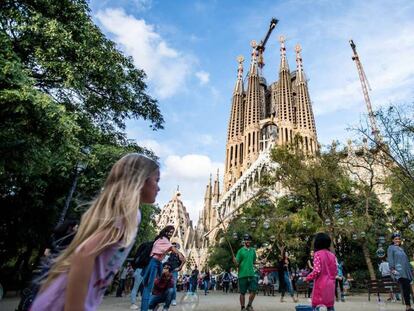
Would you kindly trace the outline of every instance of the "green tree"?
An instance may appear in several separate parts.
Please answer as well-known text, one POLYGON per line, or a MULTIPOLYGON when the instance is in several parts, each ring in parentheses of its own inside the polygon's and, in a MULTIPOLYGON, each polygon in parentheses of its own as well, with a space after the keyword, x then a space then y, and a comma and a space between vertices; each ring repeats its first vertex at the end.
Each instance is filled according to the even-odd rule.
MULTIPOLYGON (((375 279, 375 270, 371 259, 378 233, 386 230, 385 223, 380 220, 385 218, 383 205, 378 201, 373 188, 372 179, 369 185, 351 177, 355 175, 357 171, 361 172, 361 166, 352 171, 349 170, 350 163, 357 163, 349 160, 351 156, 346 149, 338 151, 335 143, 326 152, 322 152, 313 157, 307 156, 293 146, 273 149, 272 157, 275 162, 279 164, 274 177, 278 181, 294 196, 299 198, 299 211, 303 208, 309 208, 308 213, 316 212, 317 219, 311 218, 310 222, 315 222, 320 224, 319 230, 327 230, 333 239, 334 246, 338 253, 343 253, 347 248, 346 241, 353 239, 359 240, 371 278, 375 279)), ((313 214, 304 214, 305 217, 299 217, 305 224, 309 222, 306 218, 313 214)), ((369 162, 368 158, 363 158, 369 162)))
MULTIPOLYGON (((3 273, 7 267, 12 268, 11 276, 28 269, 30 260, 39 255, 45 246, 62 208, 73 180, 76 167, 80 161, 87 163, 87 167, 81 174, 75 195, 69 210, 69 215, 77 215, 82 210, 73 208, 79 203, 90 201, 100 190, 111 165, 122 155, 128 152, 144 152, 151 156, 155 156, 127 139, 124 131, 126 120, 131 118, 148 120, 152 129, 161 129, 164 121, 155 100, 146 93, 145 75, 143 71, 135 68, 131 58, 126 57, 116 49, 115 44, 106 38, 92 22, 86 1, 41 1, 7 1, 0 2, 0 186, 0 203, 2 207, 2 215, 0 223, 0 269, 3 273), (86 146, 91 147, 92 152, 87 157, 80 150, 86 146)), ((143 207, 143 226, 151 226, 156 208, 143 207)), ((144 227, 149 236, 154 233, 150 227, 144 227)), ((142 232, 138 238, 148 238, 142 232)))
POLYGON ((155 100, 145 93, 146 85, 144 81, 145 73, 141 70, 135 68, 131 58, 126 57, 116 49, 115 44, 106 38, 94 24, 90 16, 87 1, 81 0, 62 0, 15 1, 7 0, 0 3, 0 30, 4 35, 1 42, 9 41, 15 53, 38 89, 52 97, 54 101, 63 104, 69 111, 77 113, 79 118, 86 118, 106 131, 112 132, 117 127, 121 129, 125 128, 125 118, 141 118, 150 120, 154 129, 162 128, 163 119, 155 100))

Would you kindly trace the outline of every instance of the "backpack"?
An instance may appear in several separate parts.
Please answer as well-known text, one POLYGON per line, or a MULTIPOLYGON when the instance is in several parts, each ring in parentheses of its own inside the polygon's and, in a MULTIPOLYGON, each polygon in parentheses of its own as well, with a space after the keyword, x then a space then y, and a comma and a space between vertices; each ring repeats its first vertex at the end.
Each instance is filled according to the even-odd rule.
POLYGON ((47 278, 49 271, 55 260, 60 254, 70 243, 76 234, 73 232, 59 239, 52 242, 51 254, 47 257, 42 259, 36 270, 32 279, 28 287, 27 287, 22 291, 18 307, 17 307, 16 311, 28 311, 34 301, 43 281, 47 278))
POLYGON ((139 245, 139 246, 136 252, 134 263, 133 262, 134 269, 140 268, 141 269, 145 268, 149 263, 151 258, 150 255, 155 241, 148 241, 150 242, 145 242, 139 245))
POLYGON ((223 277, 223 282, 229 282, 230 280, 230 276, 228 272, 226 272, 223 277))
POLYGON ((176 268, 180 267, 181 263, 182 263, 177 254, 173 253, 168 257, 168 258, 167 262, 170 266, 172 270, 176 269, 176 268))

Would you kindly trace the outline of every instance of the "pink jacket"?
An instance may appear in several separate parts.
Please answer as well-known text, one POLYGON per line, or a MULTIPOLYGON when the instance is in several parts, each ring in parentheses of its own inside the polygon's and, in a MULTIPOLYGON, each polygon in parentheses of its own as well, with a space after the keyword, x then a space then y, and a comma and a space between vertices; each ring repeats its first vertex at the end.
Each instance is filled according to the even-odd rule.
POLYGON ((315 307, 322 304, 328 307, 333 307, 335 299, 335 283, 337 272, 337 268, 336 259, 335 254, 325 249, 315 252, 314 257, 314 270, 306 277, 306 281, 314 280, 313 290, 312 295, 312 306, 315 307))

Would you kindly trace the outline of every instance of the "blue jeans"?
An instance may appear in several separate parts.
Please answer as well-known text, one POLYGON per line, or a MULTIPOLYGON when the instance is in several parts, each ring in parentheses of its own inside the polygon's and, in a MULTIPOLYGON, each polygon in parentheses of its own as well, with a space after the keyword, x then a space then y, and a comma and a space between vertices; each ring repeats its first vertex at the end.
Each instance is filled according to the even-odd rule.
POLYGON ((138 290, 142 281, 142 278, 141 274, 143 269, 137 268, 134 273, 134 284, 130 294, 130 298, 131 304, 135 304, 136 302, 138 290))
POLYGON ((192 293, 196 292, 197 288, 197 279, 193 280, 194 279, 190 279, 190 292, 194 292, 192 293))
POLYGON ((159 303, 164 303, 164 308, 162 309, 168 309, 170 306, 172 300, 173 292, 173 288, 169 288, 161 295, 151 295, 150 304, 149 302, 149 307, 151 310, 155 308, 159 303))
POLYGON ((148 265, 144 268, 142 272, 143 280, 143 285, 144 285, 142 298, 141 303, 141 311, 148 311, 149 307, 149 304, 154 283, 155 279, 157 276, 161 276, 162 270, 162 265, 161 261, 158 260, 152 257, 148 265))
POLYGON ((209 288, 209 282, 208 280, 204 280, 203 282, 204 290, 205 295, 206 295, 209 288))
POLYGON ((286 285, 286 289, 292 297, 294 294, 291 281, 289 275, 289 274, 286 270, 284 273, 284 281, 286 285))
POLYGON ((174 271, 172 272, 174 283, 173 291, 172 300, 176 300, 177 286, 178 275, 178 271, 174 271))
MULTIPOLYGON (((327 311, 334 311, 334 307, 327 307, 327 311)), ((313 307, 313 311, 319 311, 319 308, 317 307, 313 307)))

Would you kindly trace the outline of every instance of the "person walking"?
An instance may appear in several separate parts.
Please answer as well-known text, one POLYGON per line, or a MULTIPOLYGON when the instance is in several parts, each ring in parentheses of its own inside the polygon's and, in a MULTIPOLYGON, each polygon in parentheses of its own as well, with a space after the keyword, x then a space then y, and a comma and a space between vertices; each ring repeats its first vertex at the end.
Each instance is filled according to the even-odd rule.
POLYGON ((190 282, 190 291, 191 293, 195 293, 197 289, 198 281, 199 271, 197 267, 197 265, 195 265, 195 266, 191 273, 190 282))
POLYGON ((164 258, 168 252, 172 252, 176 254, 183 260, 182 254, 173 246, 170 240, 174 233, 175 229, 173 225, 169 225, 163 228, 155 239, 150 255, 151 258, 148 265, 144 268, 142 272, 144 288, 141 303, 141 311, 148 311, 149 306, 150 298, 156 277, 160 277, 162 272, 162 262, 164 258))
POLYGON ((340 298, 342 302, 345 302, 344 289, 343 282, 344 284, 344 273, 343 262, 342 260, 337 262, 337 273, 335 285, 335 293, 336 301, 339 301, 338 292, 338 288, 340 292, 340 298))
MULTIPOLYGON (((177 304, 176 302, 177 284, 179 271, 181 271, 183 266, 186 261, 184 256, 181 253, 181 256, 178 256, 178 254, 171 252, 171 253, 167 261, 171 268, 173 277, 174 279, 174 283, 172 299, 171 305, 174 306, 178 305, 177 304)), ((179 243, 173 241, 172 245, 179 251, 180 247, 179 243)))
POLYGON ((335 282, 337 274, 337 261, 335 255, 330 251, 331 239, 327 233, 319 233, 315 235, 314 244, 314 270, 304 279, 307 282, 314 280, 314 283, 311 301, 313 310, 317 311, 317 307, 320 305, 326 306, 328 311, 334 311, 335 295, 335 282))
POLYGON ((110 285, 117 270, 121 267, 134 243, 141 218, 139 206, 144 203, 149 204, 154 203, 159 189, 158 184, 160 176, 159 166, 154 160, 142 155, 132 153, 123 157, 114 164, 103 186, 102 190, 82 217, 78 230, 72 241, 56 260, 48 273, 47 277, 31 307, 31 311, 96 310, 101 303, 106 289, 110 285))
POLYGON ((127 265, 122 268, 120 274, 118 287, 117 288, 116 297, 122 297, 122 295, 125 289, 126 282, 128 275, 132 270, 132 267, 130 263, 128 261, 127 265))
POLYGON ((254 310, 252 305, 257 292, 258 284, 255 272, 254 265, 256 258, 256 253, 255 249, 251 247, 251 238, 249 234, 245 234, 243 238, 244 242, 244 246, 238 250, 236 257, 232 259, 237 267, 238 265, 238 282, 240 294, 240 302, 241 310, 252 311, 254 310), (249 298, 248 303, 246 308, 245 306, 245 294, 249 291, 249 298))
MULTIPOLYGON (((309 274, 313 269, 314 252, 312 249, 310 252, 310 257, 307 262, 306 266, 306 270, 307 270, 310 272, 306 274, 309 274)), ((308 284, 308 288, 306 297, 309 298, 311 298, 311 295, 313 287, 313 281, 310 281, 308 284)))
POLYGON ((392 245, 388 246, 387 255, 391 276, 399 283, 402 290, 405 305, 407 310, 414 311, 411 307, 411 288, 410 284, 413 280, 413 276, 411 266, 408 258, 405 252, 401 246, 401 237, 399 233, 394 233, 392 236, 392 245))
POLYGON ((210 277, 210 273, 208 269, 207 268, 203 276, 203 280, 204 294, 207 295, 209 289, 211 276, 210 277))
POLYGON ((287 252, 284 251, 282 257, 282 258, 279 262, 278 266, 279 276, 279 290, 281 294, 280 302, 285 302, 284 298, 286 291, 289 292, 289 293, 292 298, 293 302, 298 302, 294 295, 294 291, 292 281, 292 270, 289 257, 287 252))
POLYGON ((133 275, 134 280, 133 287, 130 294, 130 300, 131 304, 130 309, 135 310, 139 309, 138 305, 136 303, 138 291, 142 282, 142 278, 141 273, 142 273, 142 269, 138 268, 136 268, 133 275))
POLYGON ((230 271, 228 270, 229 271, 225 271, 223 275, 222 280, 223 292, 225 292, 227 294, 229 290, 231 276, 230 275, 230 271))

